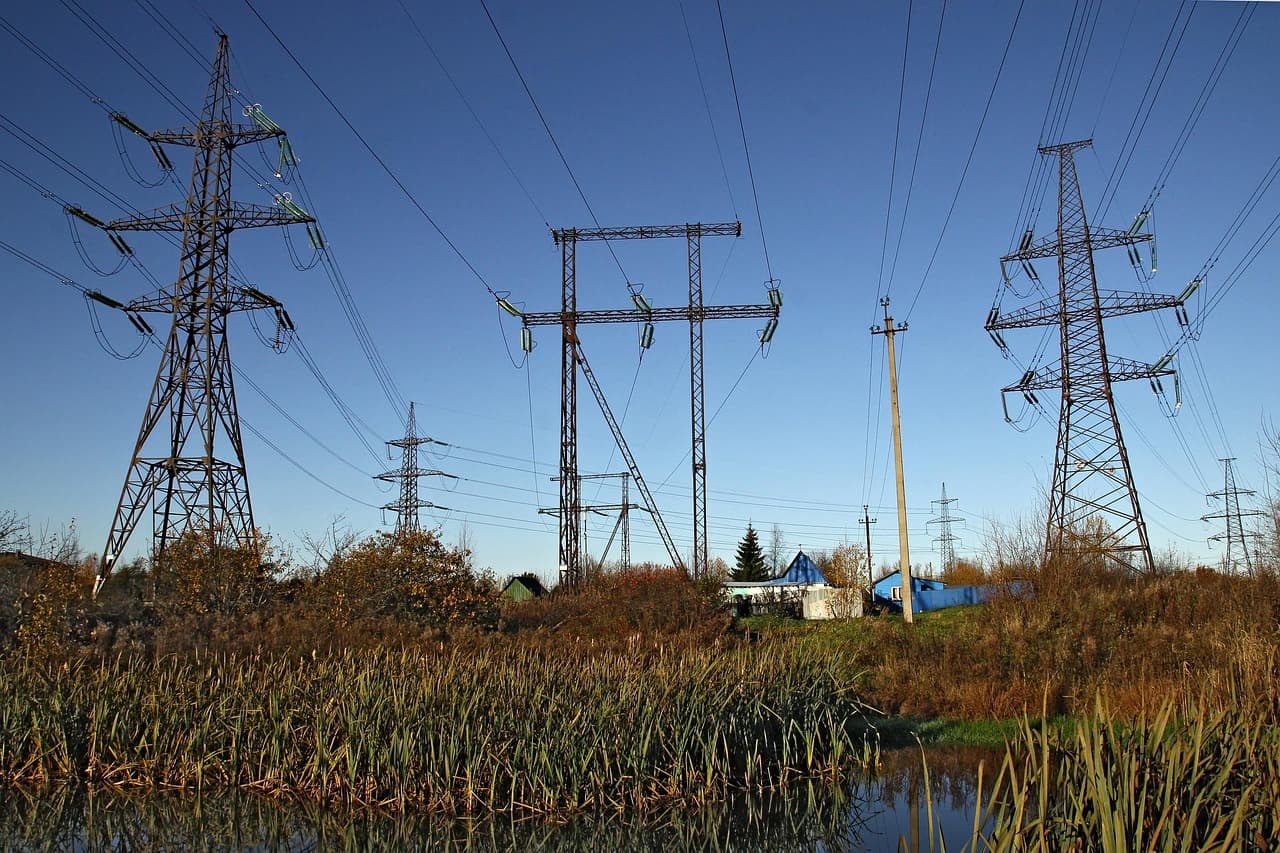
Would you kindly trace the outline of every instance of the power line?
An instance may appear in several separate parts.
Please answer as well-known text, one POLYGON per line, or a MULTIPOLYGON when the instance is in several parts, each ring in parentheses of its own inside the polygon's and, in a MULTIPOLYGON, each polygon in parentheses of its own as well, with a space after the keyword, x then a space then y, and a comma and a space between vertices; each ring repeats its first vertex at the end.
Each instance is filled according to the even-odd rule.
POLYGON ((444 231, 397 175, 300 61, 266 20, 262 16, 250 0, 245 0, 246 5, 279 46, 339 117, 384 172, 396 185, 407 199, 427 221, 438 235, 492 297, 499 298, 499 294, 444 231))
POLYGON ((913 0, 907 0, 907 15, 897 108, 893 146, 892 150, 888 200, 886 210, 879 270, 875 296, 878 305, 883 292, 884 271, 893 207, 893 201, 896 184, 896 164, 898 152, 902 118, 907 67, 908 62, 913 4, 913 0))
POLYGON ((889 272, 888 291, 892 291, 896 270, 906 226, 914 185, 931 99, 932 91, 946 18, 947 0, 942 0, 938 28, 933 51, 928 82, 908 182, 896 243, 889 272))
MULTIPOLYGON (((528 83, 485 1, 480 0, 483 9, 507 57, 554 148, 597 229, 601 227, 598 219, 551 128, 528 83)), ((631 283, 610 241, 603 240, 626 283, 631 283)))
POLYGON ((962 171, 937 240, 931 253, 929 261, 914 294, 904 318, 904 323, 908 320, 921 295, 936 260, 971 165, 1009 54, 1026 0, 1020 0, 1000 61, 962 171))
POLYGON ((736 203, 729 178, 725 159, 713 116, 706 87, 698 59, 683 0, 678 1, 680 11, 703 101, 726 188, 734 215, 735 220, 739 219, 736 203))
POLYGON ((547 217, 513 167, 496 140, 490 132, 455 79, 403 0, 396 0, 401 9, 409 20, 414 31, 452 87, 459 98, 526 198, 547 227, 551 227, 547 217))
POLYGON ((770 282, 774 281, 765 233, 765 228, 761 212, 758 192, 747 137, 740 100, 721 2, 716 0, 725 52, 735 103, 754 202, 767 272, 770 282))

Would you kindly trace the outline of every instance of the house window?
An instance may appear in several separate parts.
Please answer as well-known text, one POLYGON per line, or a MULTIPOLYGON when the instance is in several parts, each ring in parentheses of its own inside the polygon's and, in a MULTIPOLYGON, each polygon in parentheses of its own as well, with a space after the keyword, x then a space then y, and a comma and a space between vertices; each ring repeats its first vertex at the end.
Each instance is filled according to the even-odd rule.
POLYGON ((891 589, 891 600, 896 601, 901 601, 902 599, 901 586, 893 586, 891 589))

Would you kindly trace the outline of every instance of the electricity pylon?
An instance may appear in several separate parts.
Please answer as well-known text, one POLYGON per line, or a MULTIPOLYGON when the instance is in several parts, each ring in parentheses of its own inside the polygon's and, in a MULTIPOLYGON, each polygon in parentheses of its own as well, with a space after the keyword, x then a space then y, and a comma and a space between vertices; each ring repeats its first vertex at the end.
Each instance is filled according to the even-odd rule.
POLYGON ((397 539, 407 533, 421 530, 419 510, 426 508, 448 509, 419 498, 419 479, 428 476, 438 476, 456 479, 456 475, 451 475, 439 470, 421 468, 418 457, 418 447, 435 442, 432 438, 417 435, 414 402, 410 403, 405 435, 402 439, 387 440, 389 458, 393 447, 401 449, 401 464, 399 468, 376 475, 375 479, 399 484, 399 495, 397 500, 382 506, 383 510, 395 512, 397 517, 394 534, 397 539))
POLYGON ((1058 157, 1058 213, 1056 233, 1036 241, 1030 229, 1022 238, 1017 251, 1000 258, 1006 284, 1009 280, 1006 264, 1017 263, 1035 283, 1040 279, 1030 262, 1040 258, 1057 258, 1059 294, 1002 315, 993 306, 985 327, 1003 348, 1000 330, 1046 326, 1059 327, 1060 358, 1057 364, 1027 370, 1019 381, 1002 389, 1002 395, 1017 391, 1037 407, 1036 390, 1062 389, 1053 482, 1050 494, 1045 549, 1048 559, 1085 550, 1101 551, 1128 567, 1151 572, 1154 562, 1112 394, 1112 382, 1146 378, 1156 385, 1159 377, 1174 374, 1166 358, 1153 365, 1107 354, 1103 318, 1176 307, 1180 322, 1185 317, 1182 298, 1158 294, 1098 289, 1094 260, 1094 250, 1126 246, 1134 259, 1138 245, 1153 239, 1139 230, 1147 217, 1142 213, 1128 231, 1094 227, 1087 222, 1073 155, 1074 150, 1091 145, 1091 139, 1038 148, 1041 155, 1058 157))
MULTIPOLYGON (((621 555, 620 562, 622 571, 628 571, 630 567, 630 531, 629 518, 630 510, 645 508, 629 500, 629 489, 630 471, 622 472, 578 475, 580 480, 591 480, 619 478, 621 485, 621 500, 617 503, 580 505, 581 516, 580 531, 581 538, 580 553, 588 554, 585 520, 587 512, 605 516, 609 512, 618 512, 614 526, 597 562, 597 567, 603 567, 613 543, 621 533, 620 550, 621 555)), ((559 508, 539 508, 538 514, 559 516, 559 508)), ((665 529, 660 517, 656 521, 665 529)), ((558 481, 559 477, 552 477, 552 482, 558 481)))
POLYGON ((1209 541, 1226 542, 1222 564, 1224 572, 1238 571, 1242 565, 1246 573, 1252 574, 1253 568, 1243 524, 1243 517, 1265 515, 1259 510, 1240 510, 1239 496, 1253 496, 1255 491, 1236 488, 1232 463, 1235 457, 1219 459, 1225 465, 1225 482, 1223 491, 1208 494, 1207 499, 1221 499, 1223 503, 1223 512, 1202 516, 1203 521, 1225 519, 1225 532, 1209 537, 1209 541))
POLYGON ((930 502, 939 506, 938 515, 929 521, 926 526, 938 524, 939 534, 933 541, 938 544, 943 572, 949 572, 954 568, 956 561, 955 545, 960 539, 952 533, 952 525, 957 523, 964 524, 964 520, 951 514, 951 506, 958 502, 958 498, 948 498, 944 481, 942 485, 941 498, 930 502))
POLYGON ((172 322, 100 563, 97 586, 105 580, 148 506, 153 512, 154 553, 158 556, 188 529, 205 531, 223 541, 247 545, 253 541, 254 525, 227 336, 227 317, 234 312, 271 308, 283 315, 281 303, 252 287, 232 283, 229 277, 229 237, 233 230, 316 221, 284 195, 273 209, 231 200, 232 156, 235 146, 285 137, 284 131, 274 123, 237 124, 232 120, 233 94, 229 74, 228 38, 221 34, 201 117, 195 127, 139 133, 154 145, 169 144, 193 147, 194 157, 188 196, 183 206, 173 205, 145 214, 99 223, 115 240, 121 231, 167 231, 183 235, 177 283, 153 296, 132 301, 124 309, 134 313, 171 313, 172 322), (155 455, 146 455, 146 446, 156 428, 167 420, 168 438, 155 455), (230 456, 216 455, 229 446, 230 456))
MULTIPOLYGON (((767 345, 776 330, 782 295, 775 281, 766 282, 770 303, 761 305, 703 306, 701 244, 703 236, 741 236, 741 223, 687 223, 682 225, 552 229, 553 239, 562 250, 562 304, 560 312, 523 313, 499 301, 505 310, 522 317, 525 329, 541 325, 561 325, 561 367, 560 504, 559 558, 562 580, 573 586, 581 577, 581 553, 579 529, 581 505, 577 458, 577 371, 581 365, 625 457, 631 456, 585 359, 577 332, 579 324, 641 322, 641 346, 652 343, 654 322, 685 320, 690 324, 690 373, 693 499, 693 561, 689 570, 694 577, 706 575, 707 539, 703 321, 713 319, 767 318, 768 322, 759 339, 767 345), (688 255, 689 297, 687 308, 653 308, 635 286, 631 286, 634 309, 578 311, 576 296, 576 254, 577 242, 685 237, 688 255)), ((656 524, 661 518, 636 465, 629 459, 628 468, 656 524)), ((675 567, 685 568, 662 525, 657 525, 675 567)), ((532 347, 531 335, 521 335, 526 350, 532 347)))

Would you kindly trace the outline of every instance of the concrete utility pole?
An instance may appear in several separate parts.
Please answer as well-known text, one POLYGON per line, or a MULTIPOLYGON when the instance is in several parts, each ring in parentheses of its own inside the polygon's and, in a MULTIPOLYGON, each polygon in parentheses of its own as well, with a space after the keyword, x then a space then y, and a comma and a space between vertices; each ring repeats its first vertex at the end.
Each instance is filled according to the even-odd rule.
POLYGON ((868 505, 863 506, 864 511, 863 518, 858 521, 865 527, 866 540, 866 559, 869 585, 868 587, 869 593, 873 595, 874 582, 870 527, 871 524, 877 523, 878 519, 870 518, 868 505))
POLYGON ((887 348, 889 384, 891 401, 892 427, 895 462, 902 590, 903 616, 904 622, 910 624, 913 620, 911 567, 910 565, 905 492, 896 364, 894 339, 896 334, 907 330, 907 323, 895 329, 893 318, 888 314, 889 298, 885 297, 880 300, 884 313, 884 327, 872 326, 871 334, 882 334, 886 336, 887 348))

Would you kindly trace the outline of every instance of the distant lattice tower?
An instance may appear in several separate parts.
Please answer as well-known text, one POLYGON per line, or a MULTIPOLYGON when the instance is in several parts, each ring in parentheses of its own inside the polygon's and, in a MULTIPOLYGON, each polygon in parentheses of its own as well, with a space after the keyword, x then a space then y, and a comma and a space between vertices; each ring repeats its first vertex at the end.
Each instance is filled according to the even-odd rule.
POLYGON ((1182 297, 1149 293, 1098 289, 1094 260, 1094 250, 1127 246, 1132 260, 1140 243, 1151 241, 1151 235, 1140 230, 1147 216, 1141 213, 1131 228, 1123 231, 1092 226, 1087 221, 1072 152, 1092 143, 1088 140, 1039 148, 1040 153, 1058 159, 1058 212, 1056 233, 1037 241, 1029 229, 1016 251, 1001 258, 1002 272, 1009 281, 1008 265, 1018 264, 1034 282, 1040 279, 1031 264, 1034 259, 1055 258, 1058 270, 1058 294, 1002 315, 994 306, 985 326, 1003 349, 1002 330, 1046 326, 1058 326, 1060 358, 1056 364, 1027 370, 1019 381, 1002 389, 1002 394, 1017 392, 1038 407, 1035 391, 1060 388, 1061 399, 1053 482, 1050 493, 1045 552, 1049 558, 1086 550, 1100 551, 1131 569, 1150 571, 1155 567, 1112 392, 1113 382, 1145 378, 1157 384, 1159 377, 1174 374, 1165 358, 1153 366, 1107 353, 1103 318, 1171 308, 1184 312, 1182 297))
POLYGON ((1224 533, 1209 537, 1209 541, 1225 542, 1222 564, 1225 573, 1242 571, 1252 574, 1253 568, 1248 546, 1247 535, 1244 530, 1243 518, 1247 516, 1263 516, 1262 512, 1255 510, 1240 510, 1239 496, 1252 496, 1256 492, 1237 488, 1234 476, 1232 463, 1235 457, 1219 459, 1224 464, 1225 476, 1224 490, 1207 495, 1208 499, 1219 499, 1223 501, 1223 512, 1202 516, 1203 521, 1222 519, 1226 522, 1224 533))
POLYGON ((427 508, 447 509, 419 497, 419 479, 427 476, 456 477, 435 469, 425 469, 420 465, 418 454, 420 447, 434 442, 432 438, 417 435, 415 407, 411 401, 409 409, 404 438, 387 441, 389 457, 391 453, 390 448, 399 448, 401 452, 401 464, 399 468, 376 475, 375 479, 399 484, 399 495, 396 501, 384 505, 382 509, 396 513, 395 537, 399 537, 409 532, 415 532, 421 529, 419 510, 427 508))
POLYGON ((235 146, 285 138, 279 125, 255 117, 255 124, 234 123, 227 36, 221 35, 202 112, 196 127, 146 132, 119 116, 114 117, 154 145, 186 145, 194 151, 192 174, 186 203, 100 224, 115 239, 123 231, 161 231, 181 234, 181 255, 176 283, 155 295, 130 302, 125 308, 134 314, 149 312, 171 315, 172 321, 98 570, 98 586, 105 580, 147 509, 153 515, 154 553, 158 556, 187 530, 205 531, 221 542, 243 545, 253 543, 254 527, 227 334, 229 314, 258 309, 281 309, 281 303, 254 288, 230 282, 229 237, 235 230, 315 221, 284 195, 270 208, 231 200, 232 156, 235 146), (164 442, 149 442, 161 423, 168 427, 164 442))
POLYGON ((948 498, 944 481, 942 487, 940 499, 932 500, 931 504, 938 505, 939 509, 937 515, 926 524, 930 526, 938 525, 939 534, 934 540, 939 550, 942 572, 948 572, 953 569, 956 563, 955 545, 961 540, 953 532, 952 524, 965 524, 964 519, 951 514, 951 507, 958 502, 958 498, 948 498))

